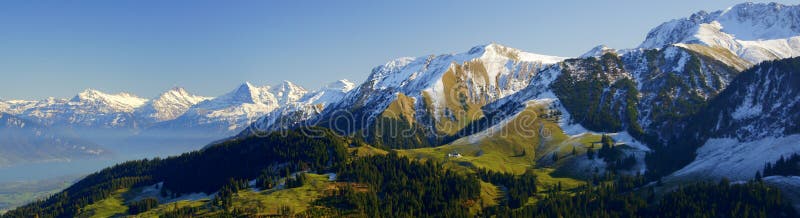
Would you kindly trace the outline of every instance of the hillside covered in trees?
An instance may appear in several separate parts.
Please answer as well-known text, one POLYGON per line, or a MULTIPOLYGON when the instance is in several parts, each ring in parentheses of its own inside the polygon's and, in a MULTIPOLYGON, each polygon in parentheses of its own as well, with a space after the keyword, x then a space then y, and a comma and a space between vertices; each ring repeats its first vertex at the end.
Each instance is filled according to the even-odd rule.
POLYGON ((136 196, 143 187, 159 187, 158 196, 123 199, 119 205, 128 208, 116 215, 133 215, 171 217, 243 217, 275 215, 373 217, 465 217, 482 216, 515 217, 548 216, 637 217, 712 216, 792 217, 798 215, 781 197, 780 192, 757 181, 732 185, 727 182, 694 184, 657 194, 654 190, 659 184, 649 183, 641 176, 624 176, 611 173, 598 176, 576 188, 566 189, 559 185, 545 187, 533 171, 519 175, 483 169, 467 171, 449 167, 435 161, 419 161, 400 156, 393 151, 383 152, 350 138, 338 136, 325 129, 313 128, 314 136, 310 136, 303 131, 292 131, 225 142, 202 150, 164 159, 142 160, 123 163, 92 174, 60 193, 6 213, 1 217, 68 217, 85 216, 93 205, 121 196, 136 196), (245 196, 254 196, 258 199, 289 191, 311 190, 320 189, 303 210, 278 201, 254 206, 242 203, 245 196), (205 199, 177 201, 169 200, 191 193, 208 193, 205 199), (276 211, 262 211, 265 206, 276 206, 276 211), (336 178, 320 179, 322 173, 336 178), (120 189, 127 193, 119 196, 120 189))

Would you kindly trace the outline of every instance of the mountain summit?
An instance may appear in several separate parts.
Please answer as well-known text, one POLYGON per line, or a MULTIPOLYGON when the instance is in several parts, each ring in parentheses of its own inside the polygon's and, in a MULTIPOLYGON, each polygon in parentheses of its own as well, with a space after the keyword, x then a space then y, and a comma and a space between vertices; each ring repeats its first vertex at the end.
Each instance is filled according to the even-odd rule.
POLYGON ((647 49, 658 48, 674 44, 700 44, 715 48, 725 49, 754 64, 767 60, 794 57, 800 55, 800 5, 793 5, 789 6, 776 3, 742 3, 727 9, 709 13, 704 11, 698 12, 686 18, 678 19, 663 23, 649 32, 646 39, 639 47, 647 49))
POLYGON ((239 136, 246 136, 255 133, 260 133, 287 128, 301 124, 306 121, 317 116, 321 113, 331 104, 341 101, 347 93, 355 87, 355 84, 347 80, 338 80, 327 85, 318 90, 308 92, 293 102, 290 102, 260 118, 249 125, 248 129, 244 130, 239 136))
POLYGON ((93 89, 86 89, 71 99, 70 101, 81 104, 89 105, 104 106, 108 111, 121 112, 130 112, 148 102, 148 100, 128 93, 109 94, 93 89))
POLYGON ((283 105, 288 103, 297 101, 304 95, 309 91, 289 81, 283 81, 278 85, 269 89, 271 93, 273 93, 277 99, 279 104, 283 105))
POLYGON ((194 95, 190 93, 183 88, 179 87, 176 87, 164 92, 144 106, 138 109, 137 112, 143 116, 152 120, 152 122, 157 122, 175 119, 176 118, 186 112, 190 107, 203 101, 213 99, 208 97, 194 95))

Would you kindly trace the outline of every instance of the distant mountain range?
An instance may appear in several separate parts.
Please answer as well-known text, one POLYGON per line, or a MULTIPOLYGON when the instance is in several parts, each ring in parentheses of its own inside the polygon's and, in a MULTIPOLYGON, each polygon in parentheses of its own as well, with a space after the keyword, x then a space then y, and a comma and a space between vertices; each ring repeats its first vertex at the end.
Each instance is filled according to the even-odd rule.
MULTIPOLYGON (((598 46, 575 58, 559 57, 531 53, 494 43, 476 46, 462 53, 398 58, 374 68, 364 83, 357 85, 345 80, 334 82, 318 90, 310 91, 287 81, 272 87, 261 87, 245 83, 226 94, 213 98, 194 95, 180 88, 171 89, 154 99, 145 99, 127 93, 109 94, 87 89, 71 99, 51 98, 39 101, 8 100, 0 102, 0 111, 47 128, 68 128, 121 131, 131 138, 161 135, 184 135, 179 137, 198 137, 206 141, 232 136, 243 137, 272 131, 309 126, 324 126, 346 135, 358 135, 374 146, 390 148, 413 148, 446 145, 464 138, 472 138, 505 125, 498 121, 513 119, 536 104, 542 104, 558 117, 557 130, 572 138, 585 133, 610 133, 626 144, 640 145, 635 152, 651 174, 667 175, 705 156, 695 156, 695 150, 705 151, 704 144, 724 140, 725 147, 772 138, 794 137, 793 124, 796 118, 783 109, 794 104, 791 95, 781 95, 770 101, 766 92, 794 93, 798 83, 788 83, 780 72, 749 70, 754 66, 764 69, 772 67, 757 64, 800 55, 800 6, 745 3, 723 10, 711 12, 700 11, 688 17, 665 22, 650 31, 639 47, 631 49, 620 49, 598 46), (738 96, 730 100, 742 105, 737 110, 727 109, 718 102, 738 96), (716 119, 714 126, 698 125, 699 116, 716 119), (786 113, 781 118, 760 116, 765 111, 786 113), (401 138, 386 134, 406 130, 411 133, 401 138), (674 161, 660 160, 659 155, 670 156, 674 161), (772 89, 778 82, 782 82, 780 89, 772 89), (733 84, 739 92, 728 91, 733 84), (765 97, 753 98, 743 92, 765 97), (652 154, 645 163, 644 153, 652 154)), ((753 176, 756 166, 737 173, 753 176)), ((710 173, 702 176, 734 176, 724 173, 710 173)), ((789 149, 769 157, 787 154, 796 149, 789 149)), ((723 153, 728 158, 736 158, 737 153, 723 153)))
MULTIPOLYGON (((168 90, 153 99, 142 98, 128 93, 109 94, 89 88, 70 99, 49 98, 37 101, 21 100, 0 100, 0 112, 16 122, 24 122, 29 126, 35 125, 42 129, 48 129, 51 137, 60 138, 65 133, 74 133, 70 138, 79 139, 85 142, 87 147, 103 147, 97 144, 119 144, 122 140, 133 141, 168 135, 174 140, 191 139, 190 143, 206 143, 238 133, 253 121, 279 108, 300 108, 333 100, 353 87, 352 83, 342 79, 331 86, 311 92, 293 83, 286 81, 273 87, 267 86, 260 87, 247 82, 228 93, 215 98, 195 95, 179 87, 168 90)), ((15 135, 12 139, 7 133, 0 141, 5 142, 0 156, 17 158, 0 161, 1 166, 28 159, 38 161, 46 160, 51 155, 66 158, 73 155, 56 155, 60 150, 48 148, 60 144, 45 140, 35 134, 27 134, 29 141, 19 144, 22 135, 15 135), (9 147, 9 142, 14 142, 14 150, 9 147), (26 153, 40 153, 39 157, 26 153)))

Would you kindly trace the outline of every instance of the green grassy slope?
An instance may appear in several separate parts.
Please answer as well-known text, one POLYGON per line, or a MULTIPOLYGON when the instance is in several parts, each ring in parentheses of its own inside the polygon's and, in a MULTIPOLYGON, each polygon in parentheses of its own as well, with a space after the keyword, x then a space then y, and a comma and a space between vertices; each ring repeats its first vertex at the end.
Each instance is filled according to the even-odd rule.
POLYGON ((521 174, 529 170, 534 170, 542 184, 546 186, 554 185, 560 182, 568 187, 576 187, 584 182, 577 179, 568 177, 555 177, 550 174, 572 156, 571 152, 574 147, 578 155, 583 154, 592 143, 600 140, 600 135, 587 133, 573 136, 566 135, 560 127, 556 116, 549 116, 550 111, 548 102, 530 102, 526 109, 504 123, 478 134, 457 140, 449 144, 437 147, 402 150, 396 150, 399 154, 419 160, 432 160, 444 162, 446 166, 470 172, 480 168, 503 172, 510 172, 516 174, 521 174), (555 153, 564 159, 551 164, 550 158, 555 153), (463 156, 458 158, 446 156, 457 153, 463 156))

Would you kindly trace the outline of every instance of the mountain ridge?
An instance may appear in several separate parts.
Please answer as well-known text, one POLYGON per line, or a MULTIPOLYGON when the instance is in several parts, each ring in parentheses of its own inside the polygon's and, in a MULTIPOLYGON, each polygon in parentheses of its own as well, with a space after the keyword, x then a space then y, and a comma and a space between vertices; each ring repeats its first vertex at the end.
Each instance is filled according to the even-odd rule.
POLYGON ((711 47, 718 47, 728 50, 753 64, 768 60, 794 57, 800 55, 800 29, 797 25, 800 21, 800 5, 786 5, 775 3, 741 3, 724 10, 711 12, 701 11, 693 14, 687 18, 677 19, 663 23, 649 32, 646 38, 638 48, 652 49, 674 44, 701 44, 711 47))

